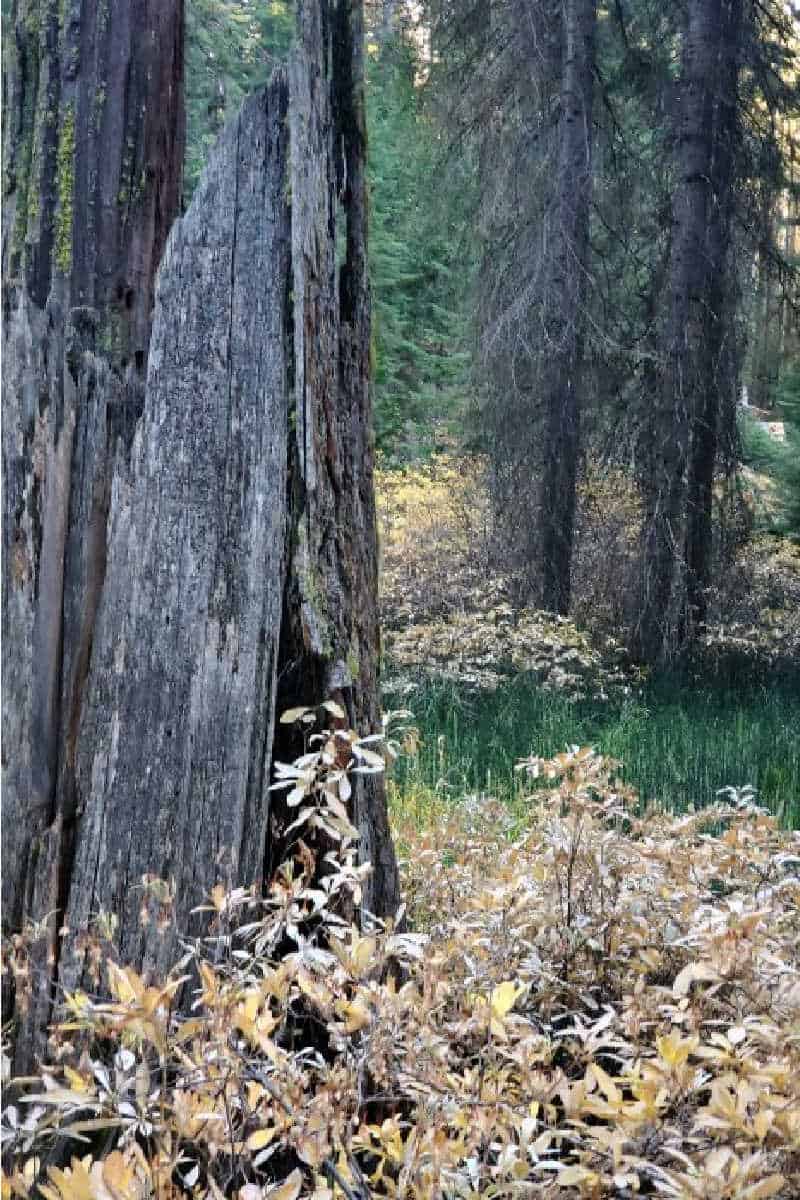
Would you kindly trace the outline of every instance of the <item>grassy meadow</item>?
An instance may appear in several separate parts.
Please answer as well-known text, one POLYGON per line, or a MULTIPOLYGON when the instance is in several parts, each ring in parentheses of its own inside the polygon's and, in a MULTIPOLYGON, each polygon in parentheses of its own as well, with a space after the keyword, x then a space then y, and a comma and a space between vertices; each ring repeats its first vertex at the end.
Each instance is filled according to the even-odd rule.
POLYGON ((571 745, 591 746, 621 763, 620 777, 638 792, 643 806, 658 802, 680 812, 714 803, 721 788, 755 788, 757 801, 791 827, 800 827, 800 691, 786 684, 778 688, 688 687, 672 680, 643 685, 640 694, 616 704, 589 699, 574 702, 541 687, 535 677, 523 673, 491 691, 473 692, 450 682, 428 682, 402 699, 420 733, 415 752, 399 761, 391 787, 396 809, 425 823, 427 806, 472 795, 491 796, 517 806, 531 789, 525 777, 514 769, 517 762, 533 754, 548 758, 571 745))
POLYGON ((721 788, 755 788, 756 800, 789 827, 800 828, 800 676, 797 671, 800 555, 786 539, 754 540, 730 566, 725 589, 737 598, 717 614, 696 665, 681 676, 648 680, 626 661, 622 645, 608 635, 622 624, 627 565, 635 554, 636 498, 617 475, 593 474, 582 489, 576 574, 576 622, 512 606, 507 579, 493 571, 489 508, 479 462, 442 456, 418 467, 378 473, 378 496, 382 552, 382 606, 385 652, 385 709, 408 709, 406 746, 412 750, 398 761, 390 785, 396 819, 411 817, 420 828, 437 813, 467 796, 491 796, 517 807, 524 800, 529 786, 514 765, 531 754, 550 756, 572 745, 589 746, 619 762, 621 779, 638 792, 642 806, 660 804, 679 812, 712 804, 721 788))

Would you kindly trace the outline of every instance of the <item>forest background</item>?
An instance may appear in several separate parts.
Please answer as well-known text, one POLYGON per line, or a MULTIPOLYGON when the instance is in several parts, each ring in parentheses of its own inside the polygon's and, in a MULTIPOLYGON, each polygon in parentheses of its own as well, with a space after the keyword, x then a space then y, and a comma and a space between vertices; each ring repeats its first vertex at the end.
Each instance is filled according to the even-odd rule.
POLYGON ((211 1200, 660 1196, 676 1200, 790 1200, 800 1194, 800 581, 797 20, 772 0, 617 0, 606 9, 588 0, 385 0, 366 9, 371 335, 365 273, 360 4, 320 0, 50 5, 12 5, 15 49, 3 63, 18 117, 8 144, 7 400, 14 437, 4 439, 13 642, 4 660, 4 862, 2 1199, 211 1200), (379 728, 370 408, 378 447, 383 728, 379 728), (159 237, 165 243, 149 352, 151 292, 159 237), (63 414, 81 431, 65 478, 63 414), (108 202, 94 208, 94 183, 120 168, 108 202), (184 62, 188 124, 184 184, 180 174, 184 62), (79 305, 87 275, 103 312, 79 305), (240 106, 288 55, 289 69, 240 106), (97 234, 110 221, 121 264, 97 234))
MULTIPOLYGON (((551 263, 543 244, 564 226, 564 140, 559 122, 559 34, 547 4, 534 10, 513 0, 408 4, 389 0, 366 6, 373 390, 382 556, 381 592, 386 703, 409 711, 422 739, 394 783, 396 803, 427 807, 432 798, 486 792, 513 798, 520 786, 512 767, 521 755, 591 742, 623 762, 626 777, 647 795, 680 806, 708 803, 723 786, 752 784, 767 804, 797 822, 800 787, 798 680, 800 388, 797 266, 800 243, 797 22, 788 6, 773 4, 740 10, 736 27, 715 26, 711 38, 731 38, 719 69, 737 72, 700 94, 681 55, 684 9, 639 1, 595 9, 580 104, 590 104, 591 147, 580 149, 567 192, 586 197, 585 248, 577 282, 551 263), (723 245, 715 282, 680 277, 682 181, 681 147, 694 144, 682 123, 691 104, 715 107, 708 217, 723 245), (698 393, 714 406, 710 446, 684 416, 699 401, 664 375, 666 331, 682 303, 684 327, 709 351, 698 393), (649 621, 642 580, 660 552, 652 513, 671 506, 686 539, 649 621), (652 458, 659 427, 675 453, 658 484, 652 458), (553 392, 552 362, 580 395, 553 392), (552 325, 553 309, 580 314, 569 329, 552 325), (694 567, 689 542, 706 542, 694 567), (684 480, 684 496, 669 492, 673 479, 684 480)), ((293 26, 291 4, 195 0, 187 7, 187 195, 225 119, 289 51, 293 26)), ((734 19, 718 4, 717 21, 734 19)))

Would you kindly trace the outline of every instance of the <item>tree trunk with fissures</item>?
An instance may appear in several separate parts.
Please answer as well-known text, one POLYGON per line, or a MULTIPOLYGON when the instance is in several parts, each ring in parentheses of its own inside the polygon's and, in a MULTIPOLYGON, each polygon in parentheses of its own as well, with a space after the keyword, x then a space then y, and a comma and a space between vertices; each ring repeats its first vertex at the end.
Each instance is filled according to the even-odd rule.
POLYGON ((181 0, 15 0, 4 23, 3 421, 3 930, 10 935, 37 924, 29 965, 37 998, 16 1042, 21 1061, 30 1060, 35 1035, 49 1014, 58 953, 57 933, 68 888, 76 809, 75 772, 78 729, 86 698, 95 622, 106 569, 106 525, 117 473, 124 467, 143 397, 156 269, 179 204, 183 150, 183 9, 181 0))
MULTIPOLYGON (((346 712, 346 723, 363 733, 378 727, 377 561, 368 380, 369 297, 367 284, 360 6, 330 1, 298 6, 298 45, 287 71, 251 99, 223 133, 187 213, 172 230, 159 275, 145 399, 124 468, 115 473, 110 494, 105 573, 75 745, 74 836, 59 914, 68 930, 51 974, 59 993, 92 986, 91 958, 96 937, 108 938, 119 959, 162 979, 179 955, 178 933, 200 934, 206 917, 193 911, 215 886, 260 885, 281 862, 289 820, 283 792, 269 792, 273 761, 292 754, 291 736, 275 719, 283 707, 331 698, 346 712), (149 896, 171 897, 170 921, 140 920, 149 896)), ((363 856, 375 864, 363 901, 378 916, 394 912, 398 901, 397 874, 380 777, 361 776, 351 800, 363 856)))

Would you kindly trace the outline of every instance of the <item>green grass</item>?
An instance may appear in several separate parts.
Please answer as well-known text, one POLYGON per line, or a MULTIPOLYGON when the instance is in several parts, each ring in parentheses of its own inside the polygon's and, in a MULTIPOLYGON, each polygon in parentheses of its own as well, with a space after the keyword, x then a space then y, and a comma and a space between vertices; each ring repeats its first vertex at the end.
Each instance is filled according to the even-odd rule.
POLYGON ((679 811, 713 802, 720 787, 752 785, 758 790, 757 802, 777 813, 790 827, 800 827, 800 691, 797 687, 733 689, 687 687, 671 681, 651 682, 641 696, 613 706, 594 702, 571 704, 555 694, 542 691, 531 677, 522 675, 490 693, 469 693, 450 684, 428 683, 403 701, 412 711, 422 736, 418 754, 397 764, 392 790, 394 804, 401 810, 416 812, 426 795, 456 800, 467 794, 484 793, 513 803, 525 786, 523 777, 512 770, 516 761, 533 753, 548 757, 572 744, 589 745, 623 762, 623 777, 638 790, 643 801, 657 800, 679 811))

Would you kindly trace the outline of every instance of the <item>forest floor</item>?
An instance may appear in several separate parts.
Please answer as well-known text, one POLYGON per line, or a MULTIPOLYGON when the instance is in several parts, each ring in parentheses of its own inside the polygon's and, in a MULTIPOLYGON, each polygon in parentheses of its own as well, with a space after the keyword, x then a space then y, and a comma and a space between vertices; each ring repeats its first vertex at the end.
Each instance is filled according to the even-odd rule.
MULTIPOLYGON (((424 829, 409 811, 396 813, 406 926, 347 927, 336 897, 358 883, 345 837, 323 891, 306 874, 310 853, 302 842, 268 889, 213 890, 211 935, 182 958, 169 980, 144 980, 98 945, 96 966, 107 978, 111 1000, 99 1002, 80 992, 69 997, 50 1067, 21 1083, 26 1096, 4 1112, 3 1200, 39 1195, 46 1200, 323 1200, 502 1200, 514 1197, 587 1200, 652 1196, 672 1200, 795 1200, 800 1193, 800 840, 743 796, 682 817, 652 806, 638 817, 636 799, 604 758, 585 750, 522 763, 526 802, 516 811, 488 798, 462 797, 427 809, 424 829), (202 983, 188 1018, 172 1010, 171 999, 195 956, 202 983)), ((342 776, 304 762, 313 811, 323 811, 342 776)))
MULTIPOLYGON (((629 513, 614 513, 579 544, 578 578, 594 580, 584 627, 513 606, 507 582, 488 571, 485 498, 475 472, 442 462, 380 478, 387 686, 392 746, 401 751, 388 781, 401 874, 404 923, 343 920, 341 896, 360 896, 353 827, 340 821, 350 786, 330 745, 297 761, 304 794, 297 822, 340 816, 323 883, 312 877, 315 859, 301 838, 267 889, 215 887, 208 904, 211 927, 163 980, 144 979, 114 956, 102 933, 90 931, 93 970, 111 999, 67 995, 48 1066, 17 1084, 24 1095, 4 1110, 2 1200, 39 1195, 46 1200, 362 1200, 496 1200, 514 1196, 580 1200, 647 1195, 676 1200, 794 1200, 800 1192, 800 833, 785 828, 798 820, 800 698, 791 674, 797 643, 796 553, 785 544, 752 544, 731 571, 742 598, 709 633, 703 677, 657 683, 633 669, 609 631, 617 593, 586 556, 599 538, 623 572, 629 513), (196 966, 200 982, 190 1015, 175 1010, 171 999, 196 966)), ((23 937, 8 963, 23 1001, 33 986, 23 937)))
POLYGON ((521 608, 513 602, 513 582, 494 569, 488 505, 480 461, 443 456, 419 467, 378 472, 382 560, 381 584, 385 658, 385 708, 406 710, 412 753, 401 761, 391 785, 396 810, 414 809, 422 822, 430 805, 468 795, 493 796, 514 805, 524 792, 515 763, 529 754, 553 755, 571 745, 590 745, 619 762, 622 778, 639 791, 642 803, 661 802, 680 812, 712 803, 722 788, 749 789, 790 828, 800 824, 800 551, 788 541, 772 538, 746 539, 720 581, 714 611, 696 661, 679 677, 651 679, 627 662, 621 629, 635 548, 636 497, 620 473, 595 474, 582 486, 575 574, 576 622, 521 608))

